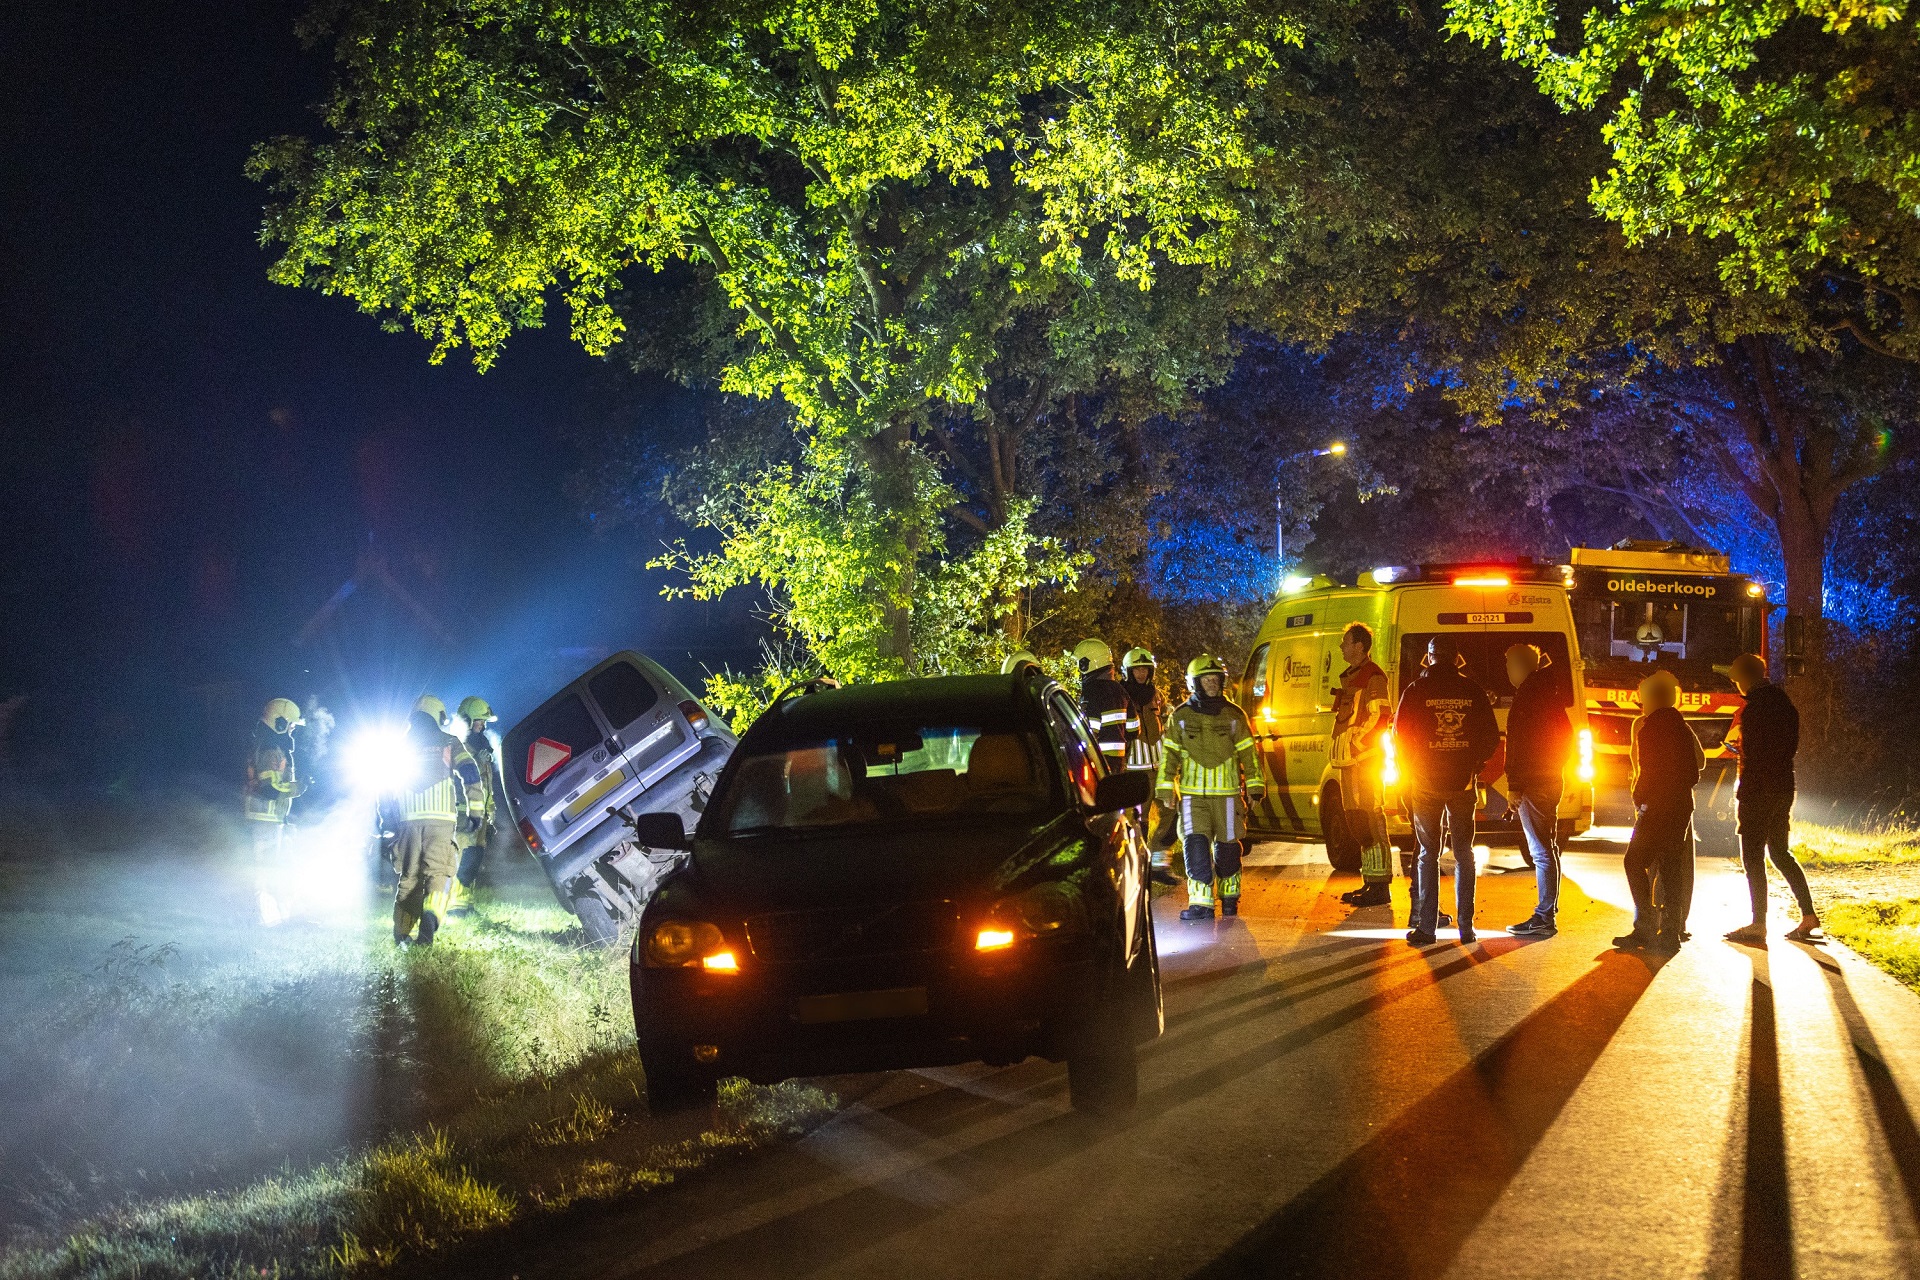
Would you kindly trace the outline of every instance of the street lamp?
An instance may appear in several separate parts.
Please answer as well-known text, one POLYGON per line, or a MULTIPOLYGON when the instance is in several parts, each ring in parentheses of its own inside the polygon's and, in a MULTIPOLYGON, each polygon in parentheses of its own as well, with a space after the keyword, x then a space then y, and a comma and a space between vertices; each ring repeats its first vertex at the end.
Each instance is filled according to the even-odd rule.
POLYGON ((1281 473, 1287 465, 1304 458, 1314 458, 1330 456, 1344 456, 1347 451, 1345 442, 1334 441, 1321 448, 1304 450, 1280 459, 1276 465, 1276 568, 1277 578, 1283 590, 1285 581, 1284 558, 1284 536, 1285 508, 1283 492, 1280 486, 1281 473))

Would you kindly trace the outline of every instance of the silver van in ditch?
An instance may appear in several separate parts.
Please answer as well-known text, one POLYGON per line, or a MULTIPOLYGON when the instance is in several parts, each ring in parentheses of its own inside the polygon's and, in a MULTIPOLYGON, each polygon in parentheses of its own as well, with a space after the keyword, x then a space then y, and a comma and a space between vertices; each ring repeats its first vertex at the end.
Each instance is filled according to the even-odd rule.
POLYGON ((617 939, 623 926, 636 919, 663 871, 680 855, 641 847, 621 813, 674 812, 691 829, 737 739, 667 670, 640 653, 625 650, 602 661, 545 702, 505 734, 500 764, 506 795, 522 838, 544 869, 559 901, 579 918, 590 942, 603 945, 617 939))

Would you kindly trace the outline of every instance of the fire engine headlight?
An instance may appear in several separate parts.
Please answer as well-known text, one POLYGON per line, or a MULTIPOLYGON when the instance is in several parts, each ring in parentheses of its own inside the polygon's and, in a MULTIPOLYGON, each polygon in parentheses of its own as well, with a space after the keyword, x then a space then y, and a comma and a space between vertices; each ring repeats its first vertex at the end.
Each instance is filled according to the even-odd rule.
POLYGON ((341 755, 348 779, 356 792, 365 795, 388 793, 404 790, 413 782, 417 763, 408 745, 404 729, 396 726, 380 726, 362 731, 348 742, 341 755))
POLYGON ((1595 779, 1594 743, 1591 729, 1582 727, 1577 736, 1576 777, 1583 782, 1591 782, 1595 779))

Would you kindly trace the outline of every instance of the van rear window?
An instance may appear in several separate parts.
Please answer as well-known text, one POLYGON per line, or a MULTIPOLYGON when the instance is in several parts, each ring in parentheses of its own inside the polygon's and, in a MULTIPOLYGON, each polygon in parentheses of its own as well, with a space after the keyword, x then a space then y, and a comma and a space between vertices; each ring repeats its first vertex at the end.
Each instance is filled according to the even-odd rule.
MULTIPOLYGON (((1512 698, 1514 690, 1507 678, 1505 667, 1505 651, 1513 645, 1523 643, 1536 645, 1548 659, 1547 671, 1555 674, 1557 682, 1562 685, 1565 705, 1572 704, 1569 653, 1566 634, 1560 632, 1538 631, 1497 631, 1493 632, 1446 632, 1458 645, 1465 662, 1464 674, 1474 681, 1492 698, 1504 700, 1512 698)), ((1428 645, 1435 633, 1404 633, 1400 642, 1400 670, 1402 688, 1418 676, 1428 645)))
POLYGON ((610 725, 617 731, 634 723, 657 703, 659 695, 652 683, 637 669, 625 661, 618 661, 590 678, 589 690, 610 725))
POLYGON ((543 739, 561 744, 570 750, 573 759, 584 757, 602 742, 602 734, 583 701, 577 694, 569 693, 514 728, 505 745, 506 759, 510 767, 518 771, 522 784, 534 790, 543 790, 545 785, 565 770, 555 769, 537 785, 530 782, 527 770, 531 759, 530 750, 536 740, 543 739))

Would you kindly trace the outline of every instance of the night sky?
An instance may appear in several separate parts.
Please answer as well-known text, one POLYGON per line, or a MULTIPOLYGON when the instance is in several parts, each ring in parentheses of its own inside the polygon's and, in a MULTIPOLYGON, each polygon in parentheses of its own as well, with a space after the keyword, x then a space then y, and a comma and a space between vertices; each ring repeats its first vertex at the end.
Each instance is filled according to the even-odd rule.
POLYGON ((320 696, 343 715, 368 714, 429 684, 450 700, 472 691, 492 696, 512 718, 606 648, 646 646, 689 678, 732 657, 741 633, 699 606, 664 606, 637 534, 600 537, 562 487, 582 459, 566 441, 578 424, 616 413, 641 430, 674 399, 665 389, 634 385, 569 344, 563 323, 515 337, 494 371, 478 376, 459 354, 435 369, 422 338, 386 332, 343 300, 269 284, 256 234, 267 192, 242 174, 250 146, 280 132, 312 132, 328 78, 327 53, 302 49, 292 31, 303 4, 278 0, 202 5, 81 0, 70 4, 12 5, 1 18, 0 294, 9 333, 0 354, 0 557, 0 698, 28 694, 11 747, 27 774, 71 770, 76 756, 113 739, 111 774, 133 782, 172 765, 214 769, 267 695, 320 696), (367 575, 328 621, 297 643, 310 618, 362 567, 384 567, 419 611, 367 575))

